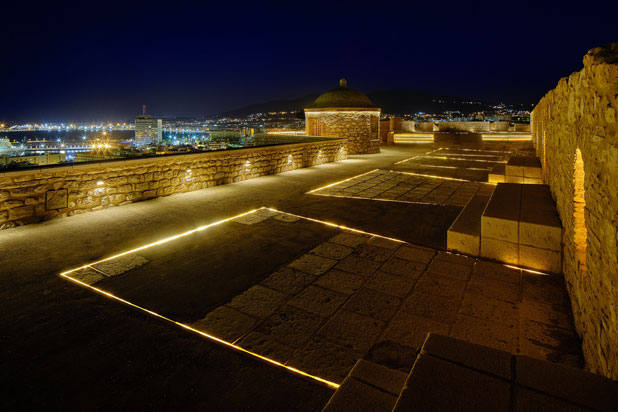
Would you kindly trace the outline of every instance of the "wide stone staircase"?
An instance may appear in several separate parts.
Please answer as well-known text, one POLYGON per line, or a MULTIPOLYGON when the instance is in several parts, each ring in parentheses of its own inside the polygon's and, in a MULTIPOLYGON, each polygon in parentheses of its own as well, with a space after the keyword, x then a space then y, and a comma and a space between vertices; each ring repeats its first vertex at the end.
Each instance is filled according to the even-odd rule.
POLYGON ((430 333, 423 344, 409 373, 398 371, 364 360, 359 360, 324 408, 323 412, 354 412, 473 411, 608 411, 616 411, 618 407, 618 382, 582 370, 495 349, 436 334, 430 333))

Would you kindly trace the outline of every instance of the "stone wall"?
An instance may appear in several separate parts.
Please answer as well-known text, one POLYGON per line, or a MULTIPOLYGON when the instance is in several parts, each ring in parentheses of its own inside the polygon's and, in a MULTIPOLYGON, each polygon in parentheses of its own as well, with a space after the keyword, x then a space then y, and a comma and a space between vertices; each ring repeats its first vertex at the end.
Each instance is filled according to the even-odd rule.
POLYGON ((439 131, 456 131, 479 132, 489 132, 491 123, 487 121, 446 121, 438 123, 438 127, 439 131))
POLYGON ((550 185, 563 226, 563 270, 572 305, 576 328, 583 341, 583 351, 587 366, 592 371, 618 380, 618 125, 618 42, 604 47, 593 49, 584 57, 584 69, 560 80, 557 87, 543 97, 532 112, 532 133, 537 153, 543 165, 544 181, 550 185), (576 170, 576 154, 579 148, 583 162, 583 174, 576 170), (576 179, 583 177, 583 188, 576 190, 576 179), (583 216, 577 212, 582 205, 583 216), (578 233, 582 228, 585 234, 578 233))
POLYGON ((178 155, 141 159, 132 159, 56 167, 0 172, 0 229, 88 212, 176 193, 191 191, 339 160, 347 159, 347 139, 323 139, 316 142, 178 155))
POLYGON ((350 154, 357 154, 378 153, 380 150, 379 132, 380 128, 379 110, 371 111, 352 110, 338 111, 311 111, 305 110, 307 135, 334 137, 344 137, 348 139, 348 149, 350 154))

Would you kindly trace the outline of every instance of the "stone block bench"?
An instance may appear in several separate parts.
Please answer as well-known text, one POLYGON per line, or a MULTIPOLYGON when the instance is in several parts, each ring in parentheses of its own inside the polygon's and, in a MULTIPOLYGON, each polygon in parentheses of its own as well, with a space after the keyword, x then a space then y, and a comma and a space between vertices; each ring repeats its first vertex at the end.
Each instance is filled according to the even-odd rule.
POLYGON ((505 168, 505 182, 510 183, 539 184, 543 184, 542 173, 542 167, 539 159, 534 156, 511 156, 508 161, 505 168))
POLYGON ((480 256, 511 264, 523 266, 528 268, 557 273, 561 273, 561 246, 562 226, 556 211, 554 203, 547 185, 503 183, 499 183, 496 188, 481 218, 481 241, 480 256))
POLYGON ((498 163, 493 167, 488 176, 488 182, 491 183, 501 183, 505 182, 506 168, 506 164, 504 163, 498 163))
POLYGON ((582 370, 487 347, 436 334, 430 333, 419 351, 409 374, 394 370, 360 359, 324 408, 323 412, 397 412, 428 411, 437 412, 464 411, 519 412, 546 411, 615 411, 618 404, 618 382, 582 370))
POLYGON ((447 232, 447 249, 453 250, 474 256, 480 256, 481 221, 481 217, 491 196, 491 193, 479 193, 472 198, 460 213, 447 232))

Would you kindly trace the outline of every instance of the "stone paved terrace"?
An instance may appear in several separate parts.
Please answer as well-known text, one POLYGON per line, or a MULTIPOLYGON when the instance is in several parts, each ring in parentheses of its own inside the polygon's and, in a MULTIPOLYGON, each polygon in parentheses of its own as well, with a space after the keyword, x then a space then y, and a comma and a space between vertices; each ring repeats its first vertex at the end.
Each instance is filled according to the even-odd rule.
POLYGON ((321 410, 333 392, 325 385, 216 342, 58 277, 58 273, 265 206, 287 213, 260 210, 172 241, 66 275, 243 348, 338 383, 360 357, 400 370, 409 369, 427 332, 434 331, 476 343, 579 367, 581 360, 561 277, 543 275, 444 252, 446 231, 462 207, 443 201, 413 203, 315 195, 310 191, 375 170, 393 170, 398 162, 436 150, 429 146, 388 147, 375 155, 355 156, 348 160, 229 185, 147 201, 85 215, 0 232, 0 294, 4 352, 2 385, 10 394, 27 387, 35 396, 3 399, 7 407, 54 407, 70 403, 80 409, 122 407, 135 409, 230 410, 321 410), (361 230, 364 234, 321 223, 326 221, 361 230))

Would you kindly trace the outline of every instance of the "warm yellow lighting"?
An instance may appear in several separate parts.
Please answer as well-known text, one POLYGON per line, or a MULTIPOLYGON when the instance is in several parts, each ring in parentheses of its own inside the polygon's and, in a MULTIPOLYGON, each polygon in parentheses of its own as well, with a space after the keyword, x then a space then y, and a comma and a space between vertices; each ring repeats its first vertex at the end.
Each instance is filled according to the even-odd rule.
POLYGON ((168 242, 206 229, 226 222, 231 220, 257 212, 260 209, 256 209, 228 218, 205 225, 171 237, 165 238, 149 244, 133 249, 117 254, 107 258, 84 265, 80 267, 69 270, 62 273, 59 275, 66 275, 75 271, 87 268, 93 265, 104 262, 123 256, 157 245, 163 244, 168 242))
POLYGON ((520 270, 535 274, 550 276, 548 275, 550 274, 542 272, 534 270, 516 266, 512 265, 504 264, 503 266, 507 267, 508 268, 520 270))
POLYGON ((273 208, 264 208, 270 211, 283 214, 310 221, 334 227, 353 232, 381 238, 393 241, 400 243, 408 243, 404 241, 399 239, 389 237, 352 228, 334 223, 312 218, 294 214, 287 212, 283 212, 273 208))
POLYGON ((318 196, 331 197, 351 199, 367 200, 387 202, 404 203, 410 204, 431 205, 440 205, 436 203, 432 203, 417 201, 410 201, 393 199, 379 198, 372 198, 359 196, 345 195, 323 194, 317 193, 312 194, 318 196))
POLYGON ((97 186, 101 186, 104 185, 104 181, 97 181, 97 186))
POLYGON ((425 156, 440 150, 442 150, 442 148, 439 148, 425 153, 424 154, 420 154, 397 162, 394 164, 399 164, 407 162, 423 156, 425 156))
POLYGON ((501 163, 507 163, 507 161, 497 161, 491 160, 477 159, 457 158, 459 157, 446 156, 442 155, 444 156, 422 156, 422 157, 438 159, 445 160, 458 160, 476 162, 501 163))
POLYGON ((495 186, 498 183, 483 182, 479 182, 471 180, 462 179, 433 175, 420 174, 411 172, 397 171, 391 171, 389 172, 395 173, 399 173, 408 175, 419 176, 429 178, 440 179, 458 181, 469 182, 481 184, 486 184, 495 186))
POLYGON ((310 194, 320 190, 326 189, 326 188, 334 186, 344 182, 349 181, 354 179, 374 172, 379 171, 379 169, 375 169, 368 172, 358 175, 351 177, 350 178, 335 182, 330 184, 310 191, 305 194, 310 194))
POLYGON ((340 385, 322 378, 310 374, 295 368, 288 366, 269 358, 253 352, 209 334, 182 323, 173 320, 156 312, 147 309, 112 294, 103 290, 87 284, 69 276, 65 272, 59 275, 79 285, 92 290, 107 297, 120 302, 129 306, 147 313, 153 316, 181 327, 190 331, 198 334, 208 339, 219 343, 236 350, 250 355, 272 364, 286 369, 292 372, 315 380, 325 384, 334 389, 338 389, 340 385))
POLYGON ((295 373, 315 380, 325 384, 332 388, 337 389, 340 385, 330 381, 284 364, 236 345, 180 322, 176 321, 158 313, 135 304, 122 298, 74 278, 70 274, 81 269, 90 268, 96 270, 91 266, 104 262, 180 238, 191 234, 256 212, 263 209, 326 225, 355 233, 367 235, 386 239, 400 243, 407 243, 401 240, 368 232, 329 222, 280 211, 273 208, 262 207, 228 218, 217 221, 177 235, 162 239, 152 243, 120 253, 104 259, 94 262, 60 273, 60 276, 83 287, 87 288, 95 292, 166 321, 198 334, 206 338, 224 345, 295 373))

